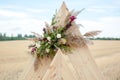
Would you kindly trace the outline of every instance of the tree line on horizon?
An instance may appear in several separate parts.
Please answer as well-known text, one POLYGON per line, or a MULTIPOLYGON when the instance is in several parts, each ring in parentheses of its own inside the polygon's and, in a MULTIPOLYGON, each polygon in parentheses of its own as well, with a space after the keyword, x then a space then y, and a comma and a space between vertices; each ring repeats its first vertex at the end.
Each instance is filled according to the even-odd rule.
MULTIPOLYGON (((4 34, 0 33, 0 41, 5 41, 18 40, 26 40, 26 38, 34 38, 35 36, 36 35, 32 35, 24 34, 26 35, 18 34, 16 35, 18 36, 14 36, 10 35, 12 36, 7 36, 6 33, 2 33, 4 34)), ((120 38, 116 38, 108 37, 98 37, 96 38, 89 38, 92 40, 120 40, 120 38)))
POLYGON ((120 40, 120 38, 116 38, 108 37, 98 37, 96 38, 89 38, 92 40, 120 40))
POLYGON ((34 38, 36 36, 34 35, 30 35, 24 34, 26 35, 18 34, 16 35, 18 36, 12 36, 14 35, 8 36, 7 37, 6 33, 2 33, 4 34, 0 33, 0 41, 4 41, 17 40, 26 40, 26 38, 34 38))

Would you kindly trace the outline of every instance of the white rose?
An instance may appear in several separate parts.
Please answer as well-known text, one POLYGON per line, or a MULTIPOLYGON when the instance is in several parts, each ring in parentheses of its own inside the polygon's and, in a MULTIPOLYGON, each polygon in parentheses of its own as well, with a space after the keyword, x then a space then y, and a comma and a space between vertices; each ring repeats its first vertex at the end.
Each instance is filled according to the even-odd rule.
POLYGON ((50 49, 46 49, 46 52, 49 53, 50 49))
POLYGON ((50 41, 51 39, 51 37, 47 37, 47 40, 50 41))
POLYGON ((61 34, 57 34, 57 38, 61 38, 61 34))
POLYGON ((36 43, 36 47, 39 48, 40 46, 40 44, 38 43, 36 43))

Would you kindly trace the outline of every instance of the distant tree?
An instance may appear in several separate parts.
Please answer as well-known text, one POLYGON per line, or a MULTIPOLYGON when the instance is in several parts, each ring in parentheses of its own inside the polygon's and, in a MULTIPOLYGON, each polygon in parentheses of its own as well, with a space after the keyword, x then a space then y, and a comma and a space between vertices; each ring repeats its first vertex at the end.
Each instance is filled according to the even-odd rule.
POLYGON ((6 33, 3 34, 3 39, 6 40, 7 40, 6 33))
POLYGON ((17 37, 18 39, 22 38, 22 34, 18 34, 17 37))
POLYGON ((25 34, 24 37, 27 38, 28 36, 29 35, 25 34))
POLYGON ((14 40, 13 34, 12 33, 10 38, 12 38, 9 40, 14 40))
POLYGON ((1 32, 0 34, 0 38, 2 38, 3 37, 1 32))
POLYGON ((36 35, 30 35, 27 37, 32 38, 36 37, 34 36, 36 35))
POLYGON ((120 38, 116 38, 108 37, 100 37, 102 38, 98 37, 93 40, 120 40, 120 38))
POLYGON ((5 34, 4 32, 3 37, 6 37, 6 33, 5 34))
POLYGON ((3 40, 3 37, 1 32, 0 35, 0 41, 3 40))

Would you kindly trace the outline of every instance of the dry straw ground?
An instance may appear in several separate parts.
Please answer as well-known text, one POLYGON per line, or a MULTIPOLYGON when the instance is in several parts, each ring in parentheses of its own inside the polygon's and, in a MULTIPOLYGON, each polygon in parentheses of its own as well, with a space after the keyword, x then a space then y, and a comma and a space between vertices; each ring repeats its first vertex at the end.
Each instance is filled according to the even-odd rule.
MULTIPOLYGON (((0 42, 0 80, 18 80, 19 77, 23 71, 26 67, 26 66, 29 67, 28 63, 31 61, 31 56, 28 52, 28 48, 26 47, 32 42, 28 41, 7 41, 5 42, 0 42)), ((108 80, 120 80, 120 41, 94 41, 94 45, 90 46, 89 47, 92 54, 99 68, 108 80)))

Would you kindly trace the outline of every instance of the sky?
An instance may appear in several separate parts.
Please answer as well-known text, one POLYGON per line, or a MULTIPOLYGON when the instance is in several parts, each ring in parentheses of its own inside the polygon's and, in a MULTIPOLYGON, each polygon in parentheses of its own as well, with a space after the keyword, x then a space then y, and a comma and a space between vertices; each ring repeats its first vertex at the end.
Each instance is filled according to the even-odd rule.
MULTIPOLYGON (((42 30, 45 24, 43 23, 47 22, 50 23, 52 17, 56 10, 57 9, 58 11, 60 7, 63 1, 63 0, 0 0, 0 33, 7 33, 7 35, 16 35, 20 33, 24 35, 25 34, 31 34, 31 31, 36 32, 41 34, 42 32, 42 30)), ((79 28, 82 34, 83 34, 88 31, 97 30, 101 30, 102 32, 101 34, 96 37, 115 37, 120 38, 120 0, 64 0, 65 1, 67 6, 69 9, 70 10, 75 9, 75 11, 78 11, 84 8, 86 9, 81 13, 78 16, 76 20, 76 23, 81 24, 84 26, 79 28)))

